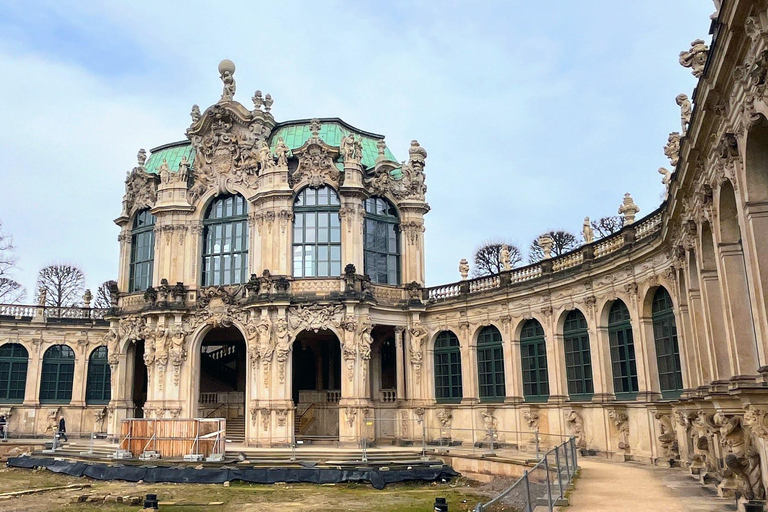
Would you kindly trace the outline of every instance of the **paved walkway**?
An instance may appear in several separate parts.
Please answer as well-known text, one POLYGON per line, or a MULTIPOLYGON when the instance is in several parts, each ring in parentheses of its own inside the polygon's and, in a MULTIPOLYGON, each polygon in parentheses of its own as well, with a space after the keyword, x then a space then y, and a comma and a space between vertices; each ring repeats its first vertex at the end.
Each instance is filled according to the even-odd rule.
POLYGON ((718 498, 712 489, 703 486, 681 469, 662 468, 633 462, 621 463, 583 457, 579 459, 582 474, 575 484, 575 490, 570 493, 570 507, 555 509, 564 512, 614 512, 620 510, 624 512, 665 512, 669 511, 698 512, 716 512, 736 510, 735 500, 718 498))

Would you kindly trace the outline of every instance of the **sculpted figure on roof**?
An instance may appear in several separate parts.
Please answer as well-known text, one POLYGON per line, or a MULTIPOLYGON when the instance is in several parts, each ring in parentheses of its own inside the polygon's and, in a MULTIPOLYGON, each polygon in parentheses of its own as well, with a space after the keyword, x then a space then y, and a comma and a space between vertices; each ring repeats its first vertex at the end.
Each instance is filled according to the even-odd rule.
POLYGON ((679 61, 682 66, 686 68, 691 68, 692 75, 697 78, 701 77, 706 63, 709 49, 702 39, 696 39, 691 44, 691 48, 687 51, 680 52, 679 61))
POLYGON ((692 107, 691 102, 686 94, 682 93, 676 97, 676 102, 679 107, 680 105, 681 113, 681 132, 683 135, 687 132, 688 126, 690 122, 692 113, 692 107))
POLYGON ((280 137, 275 147, 275 154, 277 158, 277 167, 283 168, 287 167, 287 163, 288 155, 289 150, 282 137, 280 137))
POLYGON ((664 154, 669 158, 670 162, 673 167, 677 166, 679 158, 680 144, 680 134, 677 132, 673 132, 669 134, 667 145, 664 148, 664 154))
POLYGON ((362 159, 362 142, 360 138, 356 138, 354 134, 350 132, 350 134, 342 138, 340 144, 340 150, 345 164, 359 164, 362 159))
POLYGON ((232 101, 236 90, 236 83, 234 78, 235 66, 233 62, 227 59, 220 61, 219 67, 220 77, 224 85, 221 101, 232 101))

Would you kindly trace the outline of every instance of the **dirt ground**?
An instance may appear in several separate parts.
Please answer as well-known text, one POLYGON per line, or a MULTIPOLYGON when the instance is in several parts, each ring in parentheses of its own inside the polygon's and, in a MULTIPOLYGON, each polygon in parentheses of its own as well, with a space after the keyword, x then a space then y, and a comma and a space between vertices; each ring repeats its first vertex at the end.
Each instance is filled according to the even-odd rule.
POLYGON ((79 490, 60 490, 10 498, 0 498, 0 512, 117 511, 125 512, 138 510, 142 507, 117 503, 72 503, 74 498, 84 495, 96 497, 113 496, 143 496, 148 493, 156 493, 161 502, 176 502, 176 505, 161 506, 161 510, 180 512, 204 511, 208 512, 305 511, 427 512, 433 510, 434 499, 439 496, 447 498, 450 512, 469 511, 479 502, 487 500, 478 489, 471 487, 467 481, 459 478, 444 484, 401 484, 389 485, 383 490, 376 490, 366 484, 336 484, 332 485, 288 484, 265 485, 233 483, 229 487, 219 484, 141 484, 122 482, 105 482, 56 474, 44 469, 38 470, 18 469, 1 467, 0 472, 0 493, 29 489, 76 484, 91 484, 90 488, 79 490), (224 502, 223 506, 207 506, 208 502, 224 502))

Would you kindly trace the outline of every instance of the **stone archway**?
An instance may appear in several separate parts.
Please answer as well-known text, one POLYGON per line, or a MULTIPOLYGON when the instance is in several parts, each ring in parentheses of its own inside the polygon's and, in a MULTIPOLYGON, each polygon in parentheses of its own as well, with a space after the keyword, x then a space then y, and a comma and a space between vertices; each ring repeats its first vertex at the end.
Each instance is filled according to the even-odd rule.
POLYGON ((295 338, 292 351, 292 400, 296 409, 294 431, 297 439, 311 441, 336 440, 339 434, 339 402, 341 398, 342 375, 341 346, 338 338, 331 330, 321 330, 315 333, 311 331, 302 331, 295 338))

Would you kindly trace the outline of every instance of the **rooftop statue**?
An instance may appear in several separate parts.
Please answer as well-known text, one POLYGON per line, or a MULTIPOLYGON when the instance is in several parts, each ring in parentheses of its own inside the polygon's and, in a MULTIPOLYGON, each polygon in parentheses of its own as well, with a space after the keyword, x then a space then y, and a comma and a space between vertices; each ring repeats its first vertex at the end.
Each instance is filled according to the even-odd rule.
POLYGON ((585 217, 583 224, 582 234, 584 239, 585 243, 592 243, 594 239, 594 231, 591 225, 590 219, 589 217, 585 217))
POLYGON ((254 110, 261 110, 262 106, 264 105, 264 101, 261 90, 256 90, 252 99, 254 106, 254 110))
POLYGON ((461 278, 461 280, 467 280, 469 273, 470 267, 467 260, 468 259, 462 258, 459 263, 459 270, 461 278))
POLYGON ((505 244, 502 244, 500 250, 500 260, 501 266, 503 271, 507 271, 511 270, 510 253, 509 247, 505 244))
POLYGON ((222 95, 220 101, 232 101, 236 90, 236 83, 234 78, 235 66, 233 62, 229 59, 225 59, 220 62, 218 68, 221 80, 224 84, 222 95))
POLYGON ((676 102, 679 107, 680 105, 681 113, 681 134, 684 135, 686 134, 691 118, 692 112, 692 107, 691 102, 686 94, 682 93, 676 97, 676 102))
POLYGON ((142 169, 144 168, 147 159, 147 155, 145 149, 139 149, 137 156, 138 167, 142 169))
POLYGON ((669 134, 667 145, 664 148, 664 153, 668 158, 672 166, 676 167, 679 159, 680 145, 680 134, 677 132, 673 132, 669 134))
POLYGON ((277 166, 283 168, 287 167, 288 152, 289 150, 282 137, 280 137, 275 147, 275 152, 277 159, 277 166))
POLYGON ((192 119, 193 123, 197 123, 201 117, 201 113, 200 108, 198 105, 194 104, 192 107, 190 115, 192 119))

